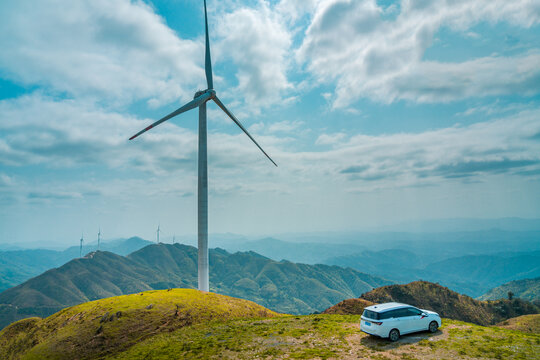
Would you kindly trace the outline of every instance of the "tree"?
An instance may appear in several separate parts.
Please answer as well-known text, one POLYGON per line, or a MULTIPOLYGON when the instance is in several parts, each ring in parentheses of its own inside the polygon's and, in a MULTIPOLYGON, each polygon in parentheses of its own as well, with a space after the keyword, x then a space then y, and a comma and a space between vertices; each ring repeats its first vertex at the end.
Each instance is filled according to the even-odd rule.
POLYGON ((515 294, 511 291, 509 291, 508 294, 508 300, 512 300, 514 295, 515 294))

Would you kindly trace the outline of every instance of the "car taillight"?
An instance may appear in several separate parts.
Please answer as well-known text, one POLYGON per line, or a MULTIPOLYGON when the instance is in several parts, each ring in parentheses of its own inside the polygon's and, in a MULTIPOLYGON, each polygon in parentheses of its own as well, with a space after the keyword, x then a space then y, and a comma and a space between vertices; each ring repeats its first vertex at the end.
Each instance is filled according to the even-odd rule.
POLYGON ((382 325, 382 322, 371 322, 374 324, 378 325, 382 325))

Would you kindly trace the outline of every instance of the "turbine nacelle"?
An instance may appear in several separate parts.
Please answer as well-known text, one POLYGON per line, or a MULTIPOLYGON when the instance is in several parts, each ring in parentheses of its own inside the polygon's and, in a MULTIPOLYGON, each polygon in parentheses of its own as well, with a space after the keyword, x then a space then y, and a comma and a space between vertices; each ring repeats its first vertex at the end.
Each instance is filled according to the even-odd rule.
POLYGON ((199 90, 195 93, 194 98, 194 100, 198 98, 203 95, 207 94, 210 95, 208 99, 208 100, 213 99, 216 97, 216 91, 213 89, 208 89, 206 90, 199 90))

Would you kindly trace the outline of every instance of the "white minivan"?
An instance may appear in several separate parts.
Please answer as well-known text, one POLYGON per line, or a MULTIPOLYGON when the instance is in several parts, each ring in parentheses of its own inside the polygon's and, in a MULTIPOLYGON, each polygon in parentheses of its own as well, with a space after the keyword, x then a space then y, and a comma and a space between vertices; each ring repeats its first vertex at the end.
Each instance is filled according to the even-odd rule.
POLYGON ((369 306, 365 308, 361 318, 361 330, 366 333, 384 338, 388 338, 392 341, 397 341, 401 335, 415 332, 428 330, 434 334, 441 325, 441 318, 436 312, 420 309, 410 305, 393 302, 369 306))

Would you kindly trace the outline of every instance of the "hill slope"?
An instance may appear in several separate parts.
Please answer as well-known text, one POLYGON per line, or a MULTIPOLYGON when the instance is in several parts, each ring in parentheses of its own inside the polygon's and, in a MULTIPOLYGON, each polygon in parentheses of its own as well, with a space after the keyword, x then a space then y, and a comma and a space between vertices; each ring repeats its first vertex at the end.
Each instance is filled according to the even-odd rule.
POLYGON ((96 301, 64 310, 46 319, 31 318, 20 321, 0 331, 0 352, 6 360, 17 359, 94 359, 98 358, 117 359, 285 359, 427 359, 537 359, 540 334, 526 333, 502 328, 486 327, 445 319, 440 330, 433 334, 426 332, 403 336, 398 342, 394 343, 362 333, 359 328, 359 315, 346 315, 279 316, 250 302, 191 290, 150 291, 149 292, 96 301))
MULTIPOLYGON (((47 316, 65 307, 96 299, 154 289, 180 288, 195 288, 197 284, 197 251, 194 247, 177 244, 173 245, 160 244, 147 246, 125 257, 106 252, 91 253, 87 257, 71 261, 60 268, 51 270, 18 286, 0 293, 0 328, 17 319, 32 316, 47 316)), ((345 269, 334 266, 296 264, 286 261, 277 262, 251 252, 231 254, 221 249, 210 250, 210 291, 255 301, 278 312, 304 314, 322 310, 344 299, 354 297, 373 288, 390 283, 386 280, 361 273, 352 269, 345 269)))
POLYGON ((416 281, 405 285, 392 285, 380 287, 362 295, 361 298, 375 303, 394 302, 392 301, 411 304, 423 309, 434 310, 444 317, 470 322, 482 325, 493 325, 506 319, 526 314, 535 314, 539 312, 540 308, 526 301, 518 299, 511 300, 481 301, 457 293, 437 284, 424 281, 416 281))
POLYGON ((31 318, 19 321, 0 332, 0 349, 4 359, 16 359, 23 355, 30 358, 44 359, 49 358, 81 359, 108 356, 127 349, 136 343, 159 333, 169 332, 186 326, 213 321, 222 321, 238 318, 262 318, 279 315, 252 302, 211 293, 206 293, 188 289, 171 289, 173 290, 153 291, 105 299, 91 302, 65 309, 45 319, 31 318))
POLYGON ((492 289, 489 292, 477 298, 480 300, 493 300, 507 298, 508 292, 512 292, 516 298, 519 298, 531 301, 540 301, 540 277, 533 279, 527 279, 512 281, 492 289))
POLYGON ((524 332, 540 334, 540 314, 533 314, 529 315, 524 315, 506 320, 496 325, 506 329, 516 330, 524 332))

